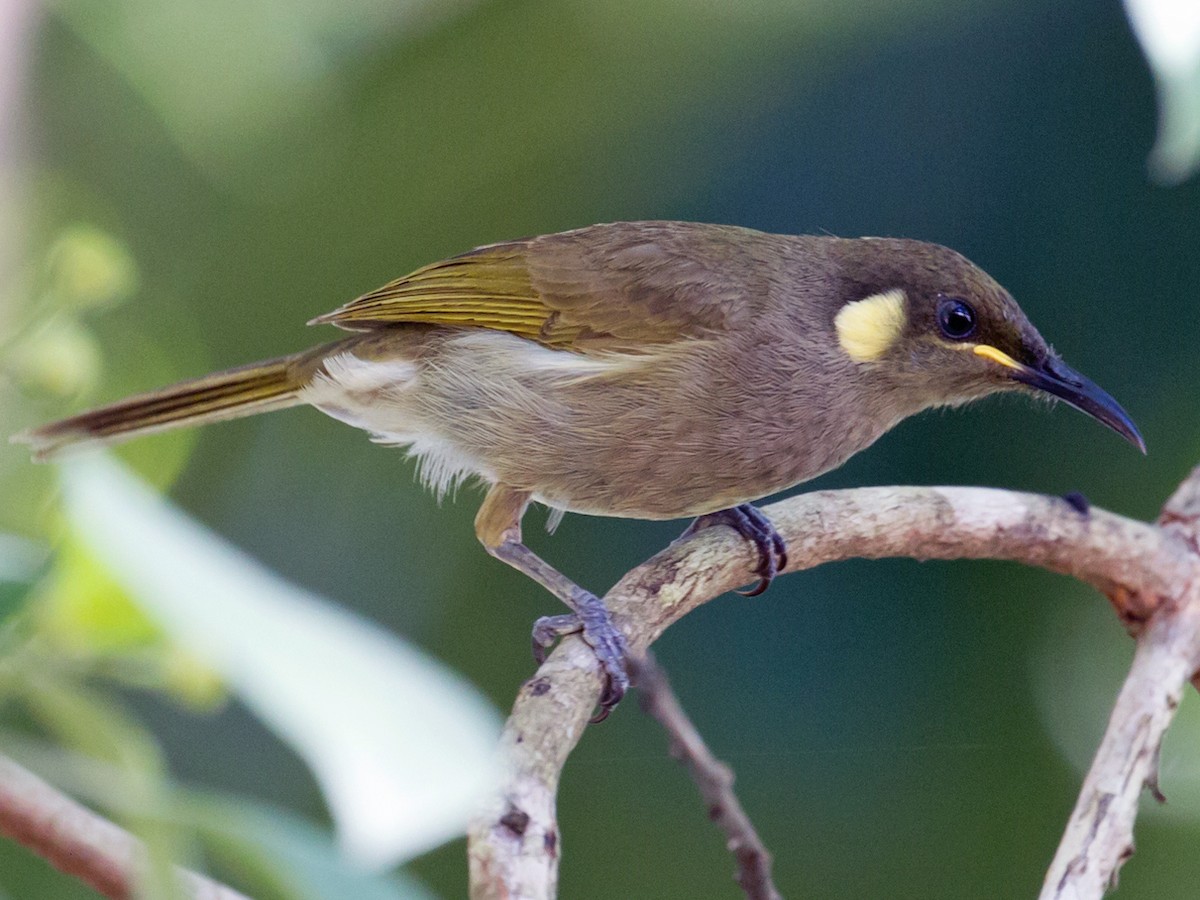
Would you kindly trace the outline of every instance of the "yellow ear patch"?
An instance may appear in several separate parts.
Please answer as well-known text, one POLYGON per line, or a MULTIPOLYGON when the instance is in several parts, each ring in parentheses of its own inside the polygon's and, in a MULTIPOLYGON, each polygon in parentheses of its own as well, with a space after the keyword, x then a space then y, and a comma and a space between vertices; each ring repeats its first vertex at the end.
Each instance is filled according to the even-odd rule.
POLYGON ((834 322, 841 348, 855 362, 866 362, 876 360, 886 353, 902 334, 906 320, 904 290, 894 289, 845 304, 835 318, 834 322))

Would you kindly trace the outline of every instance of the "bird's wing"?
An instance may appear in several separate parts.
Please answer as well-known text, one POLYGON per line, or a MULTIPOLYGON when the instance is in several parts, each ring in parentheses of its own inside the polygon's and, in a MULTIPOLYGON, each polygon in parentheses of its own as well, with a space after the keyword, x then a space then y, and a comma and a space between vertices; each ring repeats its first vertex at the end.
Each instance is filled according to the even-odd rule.
POLYGON ((406 322, 503 330, 555 348, 577 350, 643 346, 716 332, 731 327, 736 318, 750 315, 745 298, 762 294, 751 281, 757 268, 744 260, 737 237, 745 231, 721 226, 644 222, 593 226, 579 230, 487 246, 423 267, 312 321, 363 331, 406 322))

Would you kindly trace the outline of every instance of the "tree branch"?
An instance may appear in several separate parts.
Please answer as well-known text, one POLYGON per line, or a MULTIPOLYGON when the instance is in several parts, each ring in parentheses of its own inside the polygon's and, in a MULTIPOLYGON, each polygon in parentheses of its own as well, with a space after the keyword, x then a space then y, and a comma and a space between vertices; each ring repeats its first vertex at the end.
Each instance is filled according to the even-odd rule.
POLYGON ((1069 900, 1098 897, 1116 885, 1118 868, 1133 854, 1133 827, 1142 788, 1148 787, 1157 799, 1163 800, 1158 784, 1158 765, 1163 737, 1178 708, 1186 685, 1200 669, 1200 585, 1195 572, 1200 531, 1200 467, 1189 475, 1166 504, 1158 521, 1160 528, 1189 549, 1194 572, 1177 583, 1173 593, 1138 638, 1138 649, 1058 850, 1045 879, 1040 900, 1069 900))
POLYGON ((1067 825, 1067 829, 1045 879, 1040 900, 1071 900, 1100 897, 1115 885, 1118 867, 1133 854, 1133 826, 1142 789, 1148 786, 1158 798, 1157 769, 1162 739, 1180 703, 1185 685, 1200 665, 1200 598, 1192 596, 1184 610, 1154 617, 1140 638, 1132 667, 1119 695, 1106 732, 1067 825))
MULTIPOLYGON (((81 880, 106 897, 122 900, 136 896, 139 871, 145 856, 143 845, 129 833, 71 799, 10 759, 0 755, 0 834, 25 846, 65 873, 81 880)), ((194 900, 247 900, 243 894, 194 872, 176 869, 188 897, 194 900)))
MULTIPOLYGON (((1076 577, 1106 594, 1129 629, 1136 634, 1157 610, 1182 603, 1182 588, 1200 581, 1195 539, 1177 528, 1141 523, 1098 509, 1080 512, 1078 505, 1059 498, 980 488, 883 487, 806 493, 763 509, 789 545, 789 572, 849 558, 913 557, 919 559, 987 558, 1016 561, 1076 577)), ((555 897, 560 845, 554 811, 559 774, 599 696, 601 682, 595 658, 577 637, 564 640, 518 695, 503 738, 510 755, 511 776, 494 803, 472 822, 469 833, 472 897, 479 900, 555 897)), ((681 540, 625 575, 604 600, 638 656, 673 622, 701 604, 753 579, 754 551, 729 528, 712 527, 681 540)), ((1146 629, 1143 646, 1160 647, 1159 628, 1146 629)), ((1200 487, 1194 485, 1189 495, 1200 509, 1200 487)), ((1166 651, 1146 650, 1153 658, 1166 651)))

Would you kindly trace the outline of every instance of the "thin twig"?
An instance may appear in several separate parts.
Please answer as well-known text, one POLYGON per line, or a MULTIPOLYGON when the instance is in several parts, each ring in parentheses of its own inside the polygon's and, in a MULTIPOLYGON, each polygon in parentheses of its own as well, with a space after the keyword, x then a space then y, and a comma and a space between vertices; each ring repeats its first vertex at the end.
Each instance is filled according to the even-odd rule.
POLYGON ((783 900, 773 882, 771 871, 772 858, 734 792, 734 774, 728 766, 714 756, 682 707, 665 674, 651 653, 633 662, 630 675, 641 693, 643 708, 659 722, 670 738, 671 753, 685 765, 707 807, 709 816, 725 834, 728 848, 738 862, 736 880, 749 900, 783 900))
MULTIPOLYGON (((9 758, 0 755, 0 834, 22 844, 65 873, 79 879, 106 897, 123 900, 136 896, 138 880, 146 856, 144 846, 129 833, 68 797, 9 758)), ((183 869, 176 869, 179 878, 190 900, 248 900, 244 895, 202 875, 183 869)))

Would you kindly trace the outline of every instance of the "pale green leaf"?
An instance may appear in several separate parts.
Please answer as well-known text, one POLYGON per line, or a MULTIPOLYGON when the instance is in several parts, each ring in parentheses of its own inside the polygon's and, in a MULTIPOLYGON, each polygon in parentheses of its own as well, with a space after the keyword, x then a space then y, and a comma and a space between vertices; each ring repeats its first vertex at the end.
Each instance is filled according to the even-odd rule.
POLYGON ((414 880, 401 874, 388 875, 365 872, 347 863, 338 852, 332 837, 326 830, 281 808, 232 797, 195 794, 182 798, 178 806, 180 823, 195 829, 212 856, 228 868, 239 873, 251 892, 257 893, 263 886, 294 900, 433 900, 433 894, 414 880))
POLYGON ((1200 4, 1194 0, 1125 0, 1126 9, 1135 33, 1142 46, 1154 75, 1159 98, 1160 116, 1158 137, 1150 158, 1151 173, 1165 183, 1178 183, 1193 174, 1200 163, 1200 4))
POLYGON ((414 855, 462 833, 469 813, 493 787, 497 773, 498 714, 470 685, 429 657, 395 637, 275 575, 155 495, 125 469, 105 457, 76 458, 64 468, 65 500, 70 522, 128 591, 175 639, 214 667, 254 711, 304 758, 322 786, 346 850, 365 864, 385 865, 414 855))
MULTIPOLYGON (((1082 776, 1090 765, 1109 720, 1112 708, 1132 661, 1135 646, 1106 605, 1092 596, 1086 605, 1058 605, 1048 612, 1040 632, 1046 636, 1034 660, 1033 689, 1045 732, 1061 757, 1082 776)), ((1192 690, 1186 690, 1182 705, 1165 739, 1161 754, 1159 785, 1169 802, 1144 804, 1144 814, 1194 824, 1200 822, 1200 760, 1195 749, 1200 743, 1200 705, 1192 690)), ((1070 590, 1083 594, 1087 589, 1073 586, 1070 590)))

